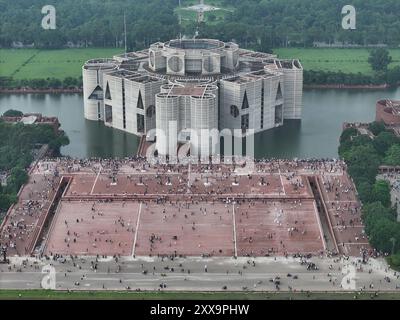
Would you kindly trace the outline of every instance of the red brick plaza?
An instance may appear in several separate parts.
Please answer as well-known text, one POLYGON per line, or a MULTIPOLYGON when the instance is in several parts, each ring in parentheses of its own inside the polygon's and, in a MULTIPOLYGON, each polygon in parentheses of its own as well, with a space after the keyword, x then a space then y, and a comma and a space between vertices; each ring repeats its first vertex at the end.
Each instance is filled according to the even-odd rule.
POLYGON ((327 249, 326 237, 330 237, 339 253, 358 256, 362 250, 370 248, 364 235, 359 208, 353 185, 346 174, 344 164, 340 162, 323 162, 279 161, 257 163, 253 171, 244 173, 231 165, 154 166, 138 160, 62 160, 43 160, 33 169, 29 182, 24 188, 16 205, 10 209, 1 229, 0 243, 8 246, 8 255, 48 254, 148 256, 163 255, 206 256, 268 256, 301 253, 319 254, 327 249), (316 178, 321 193, 319 197, 328 213, 327 219, 321 219, 322 213, 318 211, 316 195, 310 185, 310 177, 316 178), (327 221, 326 227, 321 226, 327 221))

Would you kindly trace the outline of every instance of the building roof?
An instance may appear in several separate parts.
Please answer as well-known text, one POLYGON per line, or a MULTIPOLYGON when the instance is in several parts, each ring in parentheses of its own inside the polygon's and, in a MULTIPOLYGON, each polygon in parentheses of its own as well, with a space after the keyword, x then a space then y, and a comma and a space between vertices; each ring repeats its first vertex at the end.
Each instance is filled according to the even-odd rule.
POLYGON ((24 124, 29 125, 33 124, 37 121, 38 117, 33 115, 28 115, 30 116, 25 116, 21 118, 20 122, 22 122, 24 124))
POLYGON ((203 96, 205 92, 206 88, 207 87, 184 86, 186 87, 174 86, 171 90, 171 94, 173 95, 184 96, 182 95, 193 96, 203 96))

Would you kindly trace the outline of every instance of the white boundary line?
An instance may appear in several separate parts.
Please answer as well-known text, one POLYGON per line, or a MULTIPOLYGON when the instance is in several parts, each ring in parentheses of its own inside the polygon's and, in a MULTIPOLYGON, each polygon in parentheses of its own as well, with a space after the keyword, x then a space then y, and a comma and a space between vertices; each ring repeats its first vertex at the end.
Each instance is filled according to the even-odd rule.
POLYGON ((138 211, 138 215, 136 227, 135 233, 134 244, 133 242, 132 256, 135 256, 135 251, 137 240, 138 231, 140 219, 141 213, 142 203, 141 201, 139 207, 138 211))
POLYGON ((190 188, 190 184, 191 172, 191 166, 189 163, 188 170, 188 178, 187 187, 190 188))
POLYGON ((233 209, 232 213, 233 223, 233 234, 234 240, 233 238, 234 244, 234 257, 237 257, 237 246, 236 235, 236 231, 235 214, 235 203, 233 203, 233 209))
POLYGON ((98 172, 95 180, 92 187, 90 194, 92 195, 98 179, 102 170, 102 168, 101 166, 98 172))
POLYGON ((286 193, 284 185, 282 178, 282 177, 281 173, 280 168, 278 168, 279 172, 280 181, 282 186, 283 194, 286 195, 286 193))
POLYGON ((327 245, 324 237, 324 233, 323 230, 322 225, 319 214, 315 199, 311 202, 313 202, 314 211, 316 218, 318 226, 320 233, 320 235, 324 250, 326 251, 327 249, 327 245))
POLYGON ((355 226, 348 225, 342 226, 344 225, 338 225, 331 227, 334 229, 341 229, 345 227, 347 228, 345 229, 358 228, 364 228, 364 226, 362 225, 353 225, 355 226))
POLYGON ((353 243, 344 243, 345 246, 358 245, 369 245, 369 243, 367 242, 361 242, 359 243, 355 242, 353 243))

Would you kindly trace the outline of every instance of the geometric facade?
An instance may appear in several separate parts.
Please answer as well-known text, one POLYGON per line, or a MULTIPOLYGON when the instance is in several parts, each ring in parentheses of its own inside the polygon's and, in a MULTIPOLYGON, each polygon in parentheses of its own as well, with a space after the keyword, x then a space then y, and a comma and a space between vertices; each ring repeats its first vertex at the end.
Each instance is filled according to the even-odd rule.
POLYGON ((176 143, 190 141, 191 152, 209 147, 209 142, 201 138, 199 132, 204 129, 241 129, 244 135, 247 129, 253 129, 255 133, 260 132, 283 125, 284 119, 301 119, 302 110, 303 68, 298 60, 280 60, 274 55, 242 49, 236 44, 210 39, 195 39, 183 40, 179 39, 152 44, 149 49, 115 56, 111 59, 97 59, 88 61, 83 67, 84 105, 85 119, 102 121, 108 126, 138 135, 144 135, 153 129, 162 130, 167 136, 166 141, 157 140, 157 149, 160 154, 166 154, 176 146, 169 146, 170 135, 174 135, 176 143))

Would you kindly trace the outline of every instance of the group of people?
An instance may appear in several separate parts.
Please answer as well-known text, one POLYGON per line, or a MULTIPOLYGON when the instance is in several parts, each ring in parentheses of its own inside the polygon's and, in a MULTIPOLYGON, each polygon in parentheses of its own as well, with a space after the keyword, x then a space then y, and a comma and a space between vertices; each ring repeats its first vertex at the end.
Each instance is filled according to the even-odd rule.
POLYGON ((8 255, 25 255, 29 254, 38 231, 38 222, 43 220, 48 212, 52 198, 56 192, 59 181, 53 174, 46 174, 42 175, 33 175, 28 186, 22 190, 19 196, 19 202, 10 208, 8 214, 3 222, 0 232, 0 247, 3 246, 6 250, 8 255))
MULTIPOLYGON (((200 164, 182 165, 154 164, 148 163, 144 157, 131 157, 120 159, 102 159, 98 158, 84 159, 75 159, 67 157, 56 159, 45 159, 38 163, 38 170, 50 185, 43 189, 42 201, 48 199, 55 190, 60 176, 67 174, 91 173, 92 175, 105 174, 110 180, 110 184, 118 184, 119 177, 127 178, 130 184, 135 186, 133 193, 140 198, 140 192, 144 196, 153 195, 145 201, 153 201, 160 205, 164 202, 185 200, 190 203, 209 201, 216 201, 223 203, 230 199, 237 201, 244 199, 251 201, 254 192, 261 194, 279 194, 284 202, 289 199, 285 199, 284 187, 279 180, 281 173, 297 193, 306 187, 301 175, 313 172, 318 175, 322 172, 341 173, 345 168, 344 162, 330 159, 323 160, 309 159, 302 160, 276 159, 261 159, 255 161, 255 172, 251 172, 245 175, 238 175, 236 170, 240 164, 200 164)), ((24 241, 28 229, 35 227, 35 220, 28 226, 21 221, 14 221, 17 216, 14 212, 2 232, 2 237, 8 237, 7 245, 11 247, 15 246, 13 239, 18 238, 24 241)), ((67 227, 74 222, 70 220, 66 226, 64 241, 68 246, 79 242, 79 234, 67 227)), ((88 245, 95 247, 98 240, 112 244, 115 241, 99 233, 94 238, 94 242, 88 245)), ((97 216, 107 214, 96 210, 94 205, 87 219, 95 221, 97 216)), ((304 229, 297 226, 287 226, 289 234, 306 233, 304 229)), ((29 203, 25 214, 35 216, 32 211, 42 211, 34 207, 36 203, 29 203)), ((33 184, 31 193, 37 192, 37 186, 33 184)), ((301 200, 295 201, 293 206, 301 206, 301 200)), ((205 208, 199 214, 206 214, 207 209, 205 208)), ((197 229, 194 222, 190 229, 197 229)), ((130 229, 134 234, 134 226, 130 225, 130 229)), ((168 218, 165 214, 161 223, 168 218)), ((267 201, 262 198, 253 201, 267 201)), ((79 192, 73 195, 79 198, 79 192)), ((218 215, 221 222, 223 215, 218 215)), ((110 194, 109 189, 105 193, 110 194)), ((128 190, 123 194, 129 194, 128 190)))

